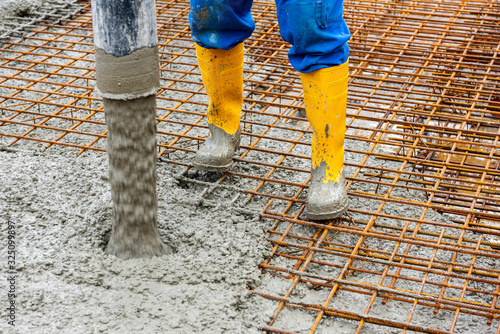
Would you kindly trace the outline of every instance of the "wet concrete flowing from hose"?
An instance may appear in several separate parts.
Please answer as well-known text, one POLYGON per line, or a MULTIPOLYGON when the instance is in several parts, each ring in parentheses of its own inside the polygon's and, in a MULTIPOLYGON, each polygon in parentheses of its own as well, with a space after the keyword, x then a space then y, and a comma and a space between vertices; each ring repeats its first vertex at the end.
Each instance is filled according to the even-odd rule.
POLYGON ((129 100, 120 100, 104 99, 104 107, 108 132, 108 152, 110 171, 110 180, 113 204, 113 233, 105 252, 123 258, 160 256, 168 250, 160 241, 157 228, 156 163, 157 159, 156 144, 156 95, 129 100))

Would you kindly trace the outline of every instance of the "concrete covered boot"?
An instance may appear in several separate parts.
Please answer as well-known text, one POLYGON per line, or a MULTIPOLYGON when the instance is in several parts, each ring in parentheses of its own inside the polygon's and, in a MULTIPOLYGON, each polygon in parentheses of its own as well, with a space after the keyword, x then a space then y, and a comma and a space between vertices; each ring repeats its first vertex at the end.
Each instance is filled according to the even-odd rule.
POLYGON ((301 73, 302 84, 304 91, 304 99, 307 117, 313 128, 313 134, 311 150, 312 167, 311 172, 311 180, 306 205, 306 214, 309 219, 318 220, 324 220, 338 217, 347 211, 348 200, 343 169, 344 155, 344 140, 346 128, 346 112, 348 77, 348 61, 342 65, 318 70, 308 73, 301 73))
POLYGON ((194 165, 195 169, 210 171, 221 172, 229 170, 235 152, 239 147, 241 131, 240 126, 240 117, 243 100, 243 55, 244 51, 243 42, 230 50, 212 49, 206 49, 196 45, 197 56, 202 77, 209 99, 209 105, 207 113, 210 133, 204 144, 200 148, 195 157, 194 165))

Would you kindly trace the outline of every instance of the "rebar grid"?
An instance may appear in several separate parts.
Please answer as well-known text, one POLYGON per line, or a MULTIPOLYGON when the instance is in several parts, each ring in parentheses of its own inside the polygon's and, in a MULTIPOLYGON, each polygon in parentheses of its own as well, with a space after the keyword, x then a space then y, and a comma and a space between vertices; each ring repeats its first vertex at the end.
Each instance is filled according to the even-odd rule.
MULTIPOLYGON (((275 333, 328 332, 334 328, 347 332, 382 331, 440 333, 477 331, 500 332, 498 299, 500 287, 500 241, 499 182, 500 64, 499 60, 500 4, 494 0, 388 1, 345 1, 345 17, 352 33, 345 165, 350 199, 350 211, 344 219, 321 223, 305 220, 303 213, 309 179, 311 130, 305 118, 299 74, 291 68, 286 57, 288 46, 281 40, 273 3, 256 1, 253 8, 257 29, 246 44, 242 148, 230 173, 213 175, 195 172, 191 167, 195 151, 207 135, 206 120, 207 99, 201 80, 188 24, 188 1, 157 1, 162 89, 158 94, 158 147, 161 160, 179 169, 178 180, 187 183, 205 204, 226 205, 250 214, 256 213, 271 221, 268 240, 273 246, 271 255, 261 265, 262 271, 287 284, 287 290, 258 287, 252 292, 276 302, 274 317, 262 330, 275 333)), ((42 26, 19 41, 5 42, 0 50, 0 143, 52 149, 74 147, 80 154, 87 150, 104 151, 106 134, 101 99, 95 95, 94 66, 90 5, 83 2, 82 13, 55 26, 42 26)))
MULTIPOLYGON (((20 4, 20 8, 17 8, 17 13, 11 13, 17 16, 2 15, 2 20, 0 23, 0 39, 8 39, 14 36, 21 36, 28 31, 35 29, 41 24, 56 23, 75 15, 80 11, 79 0, 68 0, 63 3, 51 0, 45 0, 39 4, 39 7, 35 9, 29 8, 28 4, 20 4)), ((8 3, 3 6, 11 6, 13 5, 8 3)))

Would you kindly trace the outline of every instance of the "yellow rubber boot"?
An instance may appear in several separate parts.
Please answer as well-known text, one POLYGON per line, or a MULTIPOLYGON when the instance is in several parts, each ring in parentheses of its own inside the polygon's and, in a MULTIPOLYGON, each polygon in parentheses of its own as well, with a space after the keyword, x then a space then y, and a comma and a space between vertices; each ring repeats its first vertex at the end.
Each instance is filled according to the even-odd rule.
POLYGON ((346 128, 346 113, 348 78, 348 61, 342 65, 318 70, 310 73, 301 73, 302 84, 304 91, 304 100, 307 117, 313 128, 313 134, 311 150, 312 167, 311 172, 311 180, 306 205, 306 210, 308 218, 316 220, 322 220, 336 218, 346 212, 348 204, 348 199, 346 191, 345 177, 343 172, 344 154, 344 140, 346 128))
POLYGON ((243 99, 243 65, 244 47, 242 43, 230 50, 212 49, 206 49, 196 45, 196 49, 199 66, 205 88, 209 98, 208 117, 209 135, 205 142, 200 148, 195 157, 194 167, 200 170, 221 172, 228 170, 231 166, 233 155, 239 147, 241 130, 240 125, 240 118, 243 99))

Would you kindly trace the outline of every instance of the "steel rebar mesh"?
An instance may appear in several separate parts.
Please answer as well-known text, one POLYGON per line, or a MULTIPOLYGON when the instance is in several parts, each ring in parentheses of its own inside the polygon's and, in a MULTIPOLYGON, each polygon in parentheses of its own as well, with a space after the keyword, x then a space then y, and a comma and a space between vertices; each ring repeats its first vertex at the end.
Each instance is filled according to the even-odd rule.
MULTIPOLYGON (((286 55, 288 47, 281 39, 273 3, 256 1, 253 8, 256 30, 246 43, 242 148, 230 173, 208 176, 191 169, 195 151, 206 136, 206 95, 201 81, 188 24, 188 1, 157 1, 162 89, 158 94, 158 147, 162 162, 177 166, 179 181, 190 185, 206 205, 230 205, 250 214, 259 214, 270 222, 268 241, 273 245, 272 254, 260 265, 263 272, 289 284, 287 291, 256 289, 252 292, 277 303, 273 320, 262 330, 275 333, 322 332, 334 327, 347 332, 380 331, 444 333, 476 330, 476 326, 488 324, 491 332, 499 332, 500 250, 499 176, 500 72, 499 50, 500 4, 494 0, 476 1, 443 0, 439 1, 345 1, 345 17, 352 32, 345 164, 350 200, 349 216, 322 224, 305 219, 303 213, 309 179, 311 130, 305 118, 299 74, 290 67, 286 55)), ((56 150, 72 147, 79 153, 105 150, 106 130, 100 98, 95 94, 94 65, 90 5, 84 2, 81 14, 52 26, 40 26, 19 41, 5 42, 0 49, 0 144, 56 150)))
POLYGON ((80 11, 81 7, 78 3, 79 0, 69 0, 63 1, 49 0, 45 0, 38 3, 34 3, 26 2, 22 3, 6 2, 3 5, 4 8, 0 8, 5 13, 0 13, 1 20, 0 25, 0 40, 5 39, 10 39, 14 37, 21 37, 28 32, 39 27, 40 24, 56 24, 63 20, 71 17, 75 15, 80 11))

